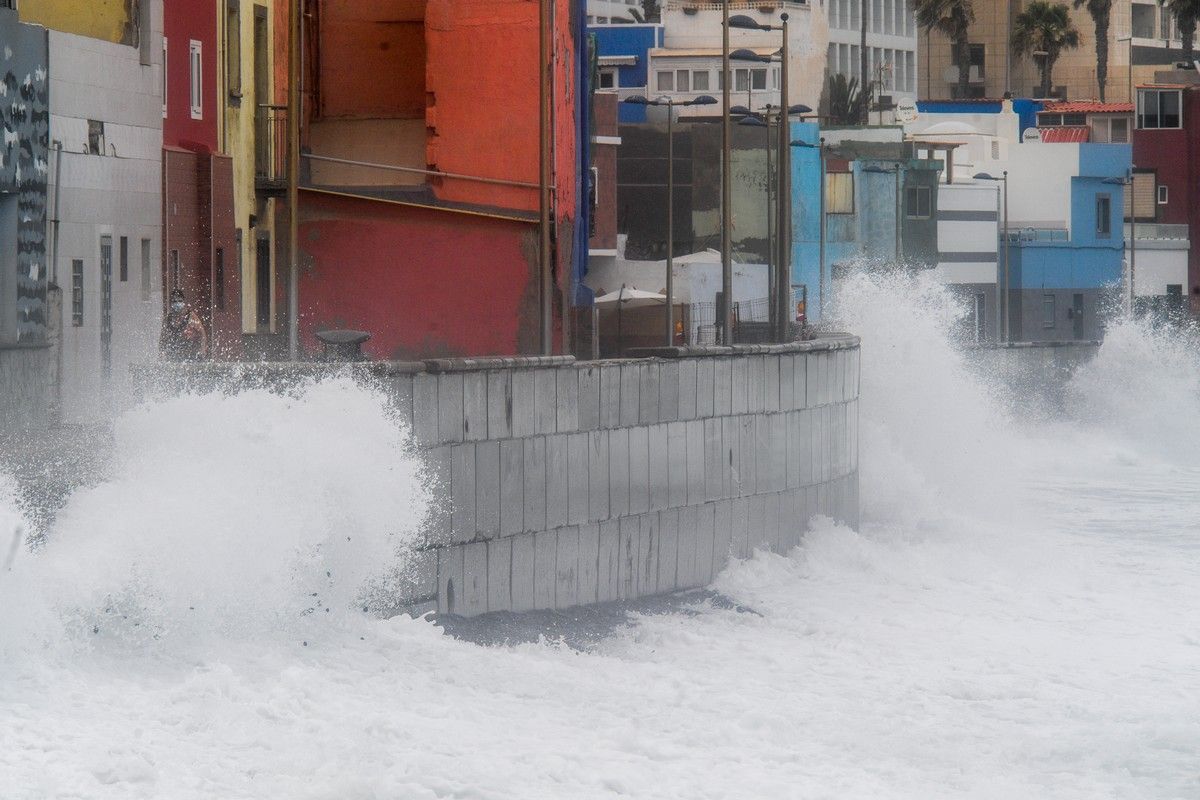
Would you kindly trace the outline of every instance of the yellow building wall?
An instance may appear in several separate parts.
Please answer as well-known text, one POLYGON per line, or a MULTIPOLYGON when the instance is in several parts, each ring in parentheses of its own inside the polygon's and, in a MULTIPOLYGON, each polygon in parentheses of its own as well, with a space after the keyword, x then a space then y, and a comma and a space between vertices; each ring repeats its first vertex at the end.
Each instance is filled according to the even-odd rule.
POLYGON ((135 36, 135 21, 132 14, 132 0, 21 0, 17 7, 21 21, 39 24, 50 29, 94 38, 116 43, 132 43, 135 36))
POLYGON ((228 50, 225 40, 229 33, 225 0, 215 0, 223 44, 220 62, 221 86, 220 93, 222 150, 232 158, 234 189, 235 226, 242 230, 242 314, 244 334, 279 332, 276 283, 276 276, 286 274, 277 262, 278 246, 275 222, 277 202, 273 199, 259 200, 255 187, 256 113, 259 105, 273 103, 274 70, 277 57, 286 59, 286 53, 277 54, 274 39, 276 27, 272 0, 262 0, 258 3, 242 0, 240 7, 241 103, 233 101, 227 90, 229 66, 225 54, 228 50), (270 239, 271 310, 269 326, 260 327, 257 322, 258 275, 257 262, 258 241, 265 236, 270 239), (255 84, 255 11, 265 15, 267 29, 265 53, 267 63, 266 94, 259 98, 255 84), (254 227, 250 224, 252 215, 255 219, 254 227))

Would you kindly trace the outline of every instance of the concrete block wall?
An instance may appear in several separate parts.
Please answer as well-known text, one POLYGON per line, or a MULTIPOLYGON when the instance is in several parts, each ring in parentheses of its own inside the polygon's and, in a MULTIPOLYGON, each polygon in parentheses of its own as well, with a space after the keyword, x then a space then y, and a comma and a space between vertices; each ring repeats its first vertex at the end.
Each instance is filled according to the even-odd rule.
POLYGON ((811 516, 822 513, 856 526, 858 519, 858 339, 847 335, 788 345, 661 352, 662 358, 576 363, 568 359, 429 360, 422 371, 393 370, 384 377, 403 417, 411 421, 414 437, 441 499, 424 532, 423 548, 414 565, 408 601, 458 615, 555 608, 639 597, 706 585, 729 561, 765 547, 781 553, 797 544, 811 516))

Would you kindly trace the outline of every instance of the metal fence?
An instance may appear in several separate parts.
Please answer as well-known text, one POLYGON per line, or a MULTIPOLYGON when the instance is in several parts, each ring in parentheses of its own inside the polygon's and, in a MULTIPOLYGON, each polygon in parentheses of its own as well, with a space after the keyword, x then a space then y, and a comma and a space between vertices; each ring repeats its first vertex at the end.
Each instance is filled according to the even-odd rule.
MULTIPOLYGON (((771 298, 764 297, 738 301, 733 304, 734 341, 741 343, 764 342, 770 339, 771 298)), ((687 338, 690 345, 714 345, 720 343, 720 326, 717 319, 717 302, 692 303, 689 307, 687 338)), ((806 286, 793 287, 790 308, 796 311, 806 300, 806 286)))

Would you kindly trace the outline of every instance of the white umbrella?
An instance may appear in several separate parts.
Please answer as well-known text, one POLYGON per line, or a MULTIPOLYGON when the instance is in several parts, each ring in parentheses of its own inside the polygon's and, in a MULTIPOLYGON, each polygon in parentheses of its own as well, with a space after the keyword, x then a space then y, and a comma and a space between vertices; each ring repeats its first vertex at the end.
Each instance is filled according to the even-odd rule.
POLYGON ((640 307, 665 304, 666 300, 666 295, 622 286, 619 290, 597 297, 594 302, 597 306, 614 305, 619 304, 619 307, 640 307))
POLYGON ((622 311, 625 307, 643 307, 666 304, 666 295, 627 287, 623 284, 620 290, 597 297, 594 302, 598 306, 615 305, 618 313, 617 323, 618 331, 618 355, 623 353, 622 311))

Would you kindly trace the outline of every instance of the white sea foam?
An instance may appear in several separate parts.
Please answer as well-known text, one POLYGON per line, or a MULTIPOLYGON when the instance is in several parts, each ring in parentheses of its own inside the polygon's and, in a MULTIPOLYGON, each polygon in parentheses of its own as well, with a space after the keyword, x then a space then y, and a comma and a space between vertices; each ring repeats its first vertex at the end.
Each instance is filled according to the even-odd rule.
MULTIPOLYGON (((297 396, 187 397, 138 410, 119 424, 117 464, 109 481, 72 497, 41 553, 19 552, 12 574, 0 576, 0 632, 35 616, 8 611, 49 600, 48 620, 111 619, 102 609, 114 592, 129 586, 161 639, 63 655, 28 653, 0 664, 0 796, 19 798, 380 798, 384 797, 897 798, 1190 798, 1199 796, 1200 665, 1200 472, 1190 440, 1199 370, 1186 349, 1135 324, 1115 326, 1096 360, 1077 375, 1060 419, 1024 418, 1018 402, 969 368, 950 341, 958 306, 928 276, 854 278, 841 292, 844 327, 862 335, 862 530, 852 531, 821 519, 790 557, 761 554, 722 573, 715 585, 744 610, 699 601, 690 612, 642 616, 583 654, 550 642, 489 649, 450 639, 422 619, 366 620, 317 628, 306 604, 312 592, 340 611, 415 520, 425 493, 380 397, 343 382, 320 384, 297 396)), ((0 534, 17 520, 10 503, 0 502, 0 534)))

